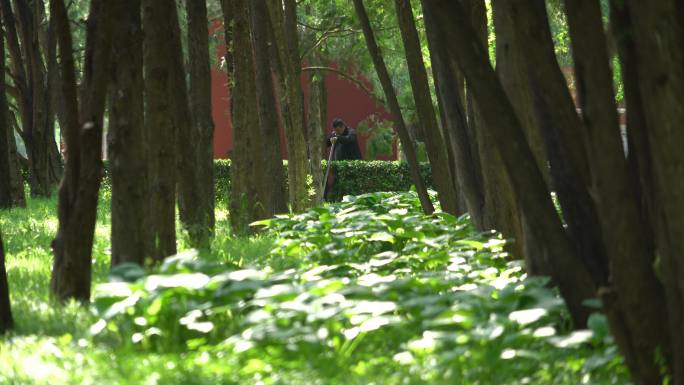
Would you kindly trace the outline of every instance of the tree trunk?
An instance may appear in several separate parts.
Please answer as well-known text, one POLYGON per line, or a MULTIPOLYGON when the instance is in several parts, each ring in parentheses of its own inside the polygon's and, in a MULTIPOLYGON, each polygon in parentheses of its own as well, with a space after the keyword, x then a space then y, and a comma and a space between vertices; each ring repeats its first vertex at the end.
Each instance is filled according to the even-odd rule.
POLYGON ((284 84, 284 103, 281 103, 283 114, 288 153, 288 183, 289 203, 293 211, 298 212, 306 208, 308 199, 307 186, 308 165, 306 149, 303 95, 301 85, 301 67, 297 29, 296 4, 294 0, 274 0, 269 2, 271 15, 275 48, 279 56, 281 78, 284 84))
POLYGON ((380 49, 377 44, 364 6, 362 0, 354 0, 355 10, 363 31, 364 37, 374 64, 375 69, 380 80, 389 107, 394 119, 404 153, 405 153, 411 175, 417 191, 424 212, 430 214, 435 210, 429 198, 425 184, 420 173, 414 144, 410 136, 403 118, 399 104, 388 72, 383 59, 380 49))
POLYGON ((251 28, 255 54, 255 76, 257 106, 259 121, 259 133, 256 144, 263 146, 264 156, 261 161, 266 163, 261 172, 254 175, 258 187, 264 195, 260 206, 256 207, 256 219, 268 218, 276 214, 286 212, 287 210, 281 152, 279 144, 278 121, 276 113, 276 105, 268 47, 269 16, 266 0, 256 0, 250 2, 250 12, 251 28))
POLYGON ((192 127, 179 127, 183 131, 189 131, 189 141, 180 145, 188 149, 180 153, 188 152, 189 157, 188 162, 181 162, 180 167, 189 178, 182 178, 179 191, 180 211, 181 220, 189 232, 192 243, 198 245, 207 245, 213 235, 215 219, 214 211, 213 140, 214 125, 211 108, 211 81, 209 45, 207 27, 208 23, 206 1, 186 1, 188 20, 188 49, 190 84, 189 91, 190 109, 192 120, 192 127))
POLYGON ((484 196, 481 171, 479 164, 475 159, 479 157, 479 153, 473 153, 472 139, 467 126, 467 121, 463 99, 459 89, 460 82, 456 73, 456 68, 451 65, 448 55, 448 47, 429 12, 424 10, 425 25, 439 107, 445 122, 444 131, 452 149, 452 168, 455 172, 459 187, 474 226, 479 230, 484 230, 483 214, 484 196))
MULTIPOLYGON (((483 225, 486 230, 496 229, 501 232, 504 238, 508 241, 505 247, 506 253, 515 258, 523 258, 524 239, 520 217, 509 178, 504 169, 500 155, 496 151, 491 138, 482 127, 485 123, 473 94, 469 89, 471 85, 466 82, 467 99, 468 127, 475 141, 476 150, 472 151, 478 153, 482 176, 484 198, 483 215, 483 225)), ((470 16, 472 25, 477 35, 477 42, 487 52, 487 21, 485 4, 483 0, 465 0, 461 2, 470 16)))
POLYGON ((457 62, 462 70, 480 109, 484 122, 482 126, 493 140, 493 144, 500 154, 521 208, 526 213, 532 229, 539 232, 540 249, 545 251, 544 255, 551 261, 554 268, 554 277, 567 304, 576 327, 584 327, 590 311, 583 304, 584 300, 594 297, 595 288, 590 276, 577 256, 570 240, 566 235, 547 191, 545 182, 526 140, 521 125, 516 116, 514 110, 489 62, 488 54, 480 44, 472 44, 476 37, 468 15, 460 3, 447 0, 423 0, 424 10, 434 18, 439 28, 439 32, 450 38, 456 49, 450 52, 451 59, 457 62))
MULTIPOLYGON (((185 108, 178 98, 186 98, 184 79, 175 67, 180 66, 180 35, 175 0, 143 0, 143 27, 144 31, 143 50, 144 54, 145 134, 149 139, 149 156, 150 172, 148 176, 150 185, 150 200, 148 213, 151 221, 150 226, 153 245, 152 256, 159 261, 176 253, 175 204, 177 176, 177 151, 178 117, 188 111, 187 102, 185 108)), ((188 122, 186 113, 184 122, 188 122)), ((182 128, 187 131, 188 126, 182 128)))
POLYGON ((608 281, 608 265, 597 212, 589 192, 590 186, 589 164, 585 144, 586 137, 563 75, 556 60, 544 2, 540 0, 525 1, 511 2, 511 13, 515 21, 515 31, 517 38, 526 43, 520 45, 528 73, 528 83, 532 93, 538 122, 550 161, 553 183, 563 210, 563 216, 568 226, 568 231, 595 283, 601 285, 608 281))
POLYGON ((250 54, 234 54, 238 52, 254 52, 250 31, 249 1, 245 0, 223 0, 224 19, 228 17, 228 11, 233 22, 231 34, 233 37, 230 55, 235 61, 228 60, 229 68, 233 67, 233 72, 229 72, 231 91, 231 104, 233 128, 233 149, 231 155, 231 182, 230 217, 232 227, 235 233, 242 234, 249 232, 249 223, 257 219, 256 209, 263 201, 265 193, 253 179, 263 176, 263 167, 261 172, 258 168, 262 163, 264 150, 258 132, 259 122, 256 107, 256 93, 254 65, 254 56, 250 54))
POLYGON ((324 179, 323 170, 321 166, 323 157, 325 140, 324 129, 326 122, 326 98, 325 75, 322 71, 309 71, 309 88, 308 121, 308 136, 307 140, 310 165, 310 169, 316 194, 314 204, 315 206, 323 204, 324 196, 324 192, 322 188, 324 179))
MULTIPOLYGON (((6 92, 6 86, 4 76, 0 81, 0 208, 9 208, 26 205, 23 188, 23 181, 16 162, 16 149, 15 144, 14 129, 10 123, 9 108, 6 92)), ((5 60, 4 33, 0 28, 0 51, 2 54, 2 63, 4 68, 5 60)))
POLYGON ((601 223, 603 237, 610 262, 611 279, 627 330, 618 333, 630 336, 630 341, 620 346, 630 366, 634 380, 638 383, 661 383, 659 367, 655 359, 658 349, 668 361, 671 353, 667 331, 667 320, 668 314, 662 285, 658 280, 653 269, 654 255, 647 234, 643 229, 645 222, 627 167, 622 144, 613 89, 613 83, 599 2, 595 0, 566 0, 565 4, 575 66, 575 74, 578 93, 587 139, 586 143, 591 167, 591 183, 593 195, 601 223))
POLYGON ((684 27, 678 21, 678 1, 670 0, 649 3, 627 0, 633 28, 632 36, 635 42, 639 84, 651 155, 654 186, 654 217, 656 240, 669 316, 669 341, 673 348, 672 361, 672 383, 678 385, 684 384, 684 336, 681 332, 684 327, 684 288, 681 278, 684 274, 684 260, 681 254, 684 247, 684 159, 680 144, 684 141, 684 133, 681 129, 681 123, 684 119, 684 106, 680 103, 684 98, 684 27))
POLYGON ((0 336, 13 327, 13 320, 11 310, 9 287, 5 263, 5 255, 2 235, 0 232, 0 336))
POLYGON ((146 257, 150 257, 151 247, 147 210, 149 203, 149 194, 147 180, 148 163, 147 159, 148 143, 144 129, 143 66, 143 38, 141 20, 141 0, 133 0, 129 2, 114 2, 113 11, 122 16, 115 26, 113 46, 113 57, 127 59, 115 61, 112 73, 110 96, 110 121, 108 137, 108 146, 109 172, 111 183, 111 222, 112 266, 127 262, 143 264, 146 257))
POLYGON ((53 242, 54 260, 51 284, 52 295, 62 301, 72 298, 82 301, 89 301, 90 295, 92 258, 91 257, 97 211, 98 195, 102 173, 102 123, 111 58, 110 53, 112 20, 116 19, 109 8, 110 2, 102 0, 92 0, 87 24, 86 47, 79 108, 71 34, 67 12, 62 0, 51 1, 51 15, 55 16, 56 28, 61 55, 62 83, 68 123, 64 134, 67 148, 66 169, 59 191, 59 203, 58 208, 59 226, 57 235, 53 242))
POLYGON ((458 212, 458 193, 455 175, 452 175, 444 139, 440 131, 434 109, 430 92, 427 74, 423 60, 418 32, 415 23, 410 1, 406 0, 395 0, 395 5, 405 52, 413 94, 419 121, 421 126, 432 171, 433 181, 435 185, 443 211, 456 215, 462 214, 458 212))
POLYGON ((25 58, 26 69, 28 74, 28 83, 25 89, 30 92, 30 120, 27 111, 22 115, 22 123, 24 132, 26 148, 31 169, 29 180, 33 196, 49 196, 57 181, 52 170, 50 158, 51 146, 56 146, 54 138, 54 126, 50 110, 50 93, 51 83, 46 76, 46 68, 43 62, 38 30, 38 13, 31 10, 31 4, 26 0, 14 0, 16 12, 16 21, 19 28, 22 48, 25 58))

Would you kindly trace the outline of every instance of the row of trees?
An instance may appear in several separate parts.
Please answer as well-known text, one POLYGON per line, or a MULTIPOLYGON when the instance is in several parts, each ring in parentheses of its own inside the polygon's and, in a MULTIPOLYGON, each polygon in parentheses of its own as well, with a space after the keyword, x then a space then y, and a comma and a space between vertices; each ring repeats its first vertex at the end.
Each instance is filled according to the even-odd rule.
MULTIPOLYGON (((684 159, 675 142, 680 144, 682 109, 680 101, 684 94, 684 20, 680 3, 666 0, 653 3, 614 0, 610 2, 610 30, 605 30, 599 0, 568 0, 562 3, 569 29, 581 115, 577 111, 554 51, 545 1, 491 1, 496 36, 496 69, 491 65, 486 38, 485 1, 422 0, 422 6, 442 129, 433 133, 441 136, 450 156, 451 174, 440 173, 435 178, 452 178, 436 184, 441 195, 456 179, 458 190, 475 225, 482 229, 496 228, 515 241, 511 251, 525 257, 530 274, 550 275, 565 299, 577 328, 584 326, 591 311, 586 300, 599 298, 614 336, 637 384, 661 384, 666 377, 676 384, 684 383, 684 358, 682 347, 684 297, 681 284, 684 229, 681 202, 684 159), (629 151, 625 155, 621 139, 607 35, 616 40, 628 114, 627 134, 629 151), (550 190, 556 191, 562 211, 561 219, 551 198, 550 190)), ((421 89, 420 62, 411 73, 416 100, 421 89)), ((362 1, 354 1, 361 23, 367 24, 362 1)), ((409 65, 410 41, 406 27, 402 28, 409 65)), ((368 25, 364 31, 371 51, 376 51, 368 25)), ((380 78, 385 77, 381 60, 374 61, 380 78)), ((433 169, 440 157, 428 148, 433 169)), ((431 126, 428 115, 421 114, 424 129, 431 126)), ((385 88, 388 101, 392 98, 391 89, 385 88)), ((397 2, 396 12, 402 12, 402 2, 397 2)), ((396 120, 401 121, 398 110, 393 109, 396 120)))
MULTIPOLYGON (((456 214, 469 213, 477 229, 499 229, 511 242, 509 252, 526 260, 529 273, 550 276, 565 299, 576 327, 585 326, 591 310, 586 300, 599 298, 616 340, 637 384, 684 383, 683 290, 678 278, 684 274, 681 253, 684 249, 683 156, 679 147, 684 110, 679 102, 684 96, 684 8, 675 0, 646 3, 636 0, 565 0, 561 8, 567 20, 581 116, 578 112, 556 57, 546 4, 543 0, 491 1, 492 20, 488 20, 485 0, 400 0, 373 4, 396 12, 411 92, 443 210, 456 214), (615 41, 628 115, 626 155, 622 148, 608 40, 615 41), (495 68, 491 63, 488 28, 493 23, 496 36, 495 68), (610 8, 609 30, 604 26, 601 6, 610 8), (549 192, 556 193, 563 213, 560 217, 549 192), (428 51, 431 73, 425 64, 424 51, 428 51)), ((60 298, 88 299, 90 287, 90 255, 101 169, 100 142, 105 101, 109 100, 112 142, 112 262, 142 262, 147 255, 160 259, 175 252, 174 214, 177 199, 182 222, 198 245, 211 238, 212 218, 209 94, 205 1, 187 1, 188 64, 186 68, 175 0, 144 0, 123 5, 103 0, 91 0, 81 78, 78 86, 68 13, 62 0, 52 0, 50 6, 51 43, 59 48, 57 82, 63 109, 57 109, 66 146, 66 163, 59 199, 60 230, 54 243, 55 261, 52 290, 60 298)), ((324 114, 320 101, 311 103, 307 120, 299 80, 301 64, 300 42, 315 53, 324 37, 313 43, 298 35, 297 19, 319 13, 320 1, 298 8, 294 0, 222 0, 235 141, 231 195, 231 220, 236 230, 245 231, 248 222, 307 205, 305 181, 322 152, 314 128, 324 114), (290 157, 286 194, 277 131, 276 104, 280 103, 290 157)), ((397 129, 424 211, 434 211, 417 168, 415 136, 410 135, 388 65, 369 16, 368 2, 353 0, 353 8, 363 39, 397 129)), ((31 119, 22 117, 23 132, 44 132, 25 125, 44 120, 48 110, 31 105, 31 119)), ((42 41, 22 23, 19 55, 42 41)), ((11 54, 13 42, 9 0, 3 0, 2 11, 11 54)), ((21 7, 25 1, 15 0, 15 11, 41 13, 41 7, 21 7)), ((29 60, 20 68, 31 75, 41 66, 29 60)), ((11 159, 12 140, 0 146, 4 159, 11 159)), ((6 163, 0 175, 15 175, 19 166, 6 163)), ((320 67, 321 54, 308 57, 311 67, 320 67)), ((313 95, 325 95, 314 74, 313 95)), ((12 64, 15 89, 23 79, 12 64)), ((0 113, 10 117, 9 108, 0 106, 0 113)), ((32 164, 47 164, 35 156, 32 164)))

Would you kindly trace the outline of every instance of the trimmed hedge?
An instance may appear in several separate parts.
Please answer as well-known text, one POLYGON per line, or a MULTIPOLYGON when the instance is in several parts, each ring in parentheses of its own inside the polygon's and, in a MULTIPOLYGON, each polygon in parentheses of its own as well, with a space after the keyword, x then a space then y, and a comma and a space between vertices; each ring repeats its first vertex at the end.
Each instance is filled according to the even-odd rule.
MULTIPOLYGON (((336 161, 332 163, 331 169, 337 174, 336 182, 329 198, 333 201, 339 201, 346 195, 357 195, 381 191, 407 191, 411 189, 412 183, 408 166, 405 162, 391 161, 336 161)), ((214 167, 216 200, 224 202, 228 201, 230 190, 230 160, 215 160, 214 167)), ((421 163, 421 173, 425 179, 428 187, 432 189, 432 176, 428 163, 421 163)), ((107 163, 105 163, 105 179, 102 186, 109 186, 107 178, 107 163)), ((282 164, 287 178, 287 160, 282 164)), ((326 167, 325 159, 321 165, 324 172, 326 167)))

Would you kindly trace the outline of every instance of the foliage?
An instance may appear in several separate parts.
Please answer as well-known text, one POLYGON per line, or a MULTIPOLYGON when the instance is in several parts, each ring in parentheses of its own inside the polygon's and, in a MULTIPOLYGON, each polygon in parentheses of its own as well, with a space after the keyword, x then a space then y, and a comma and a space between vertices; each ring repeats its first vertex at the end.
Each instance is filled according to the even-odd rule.
POLYGON ((433 384, 444 383, 481 384, 552 383, 556 384, 613 383, 624 380, 624 371, 606 330, 605 319, 597 314, 592 319, 592 331, 569 332, 563 303, 554 291, 545 288, 545 279, 525 277, 519 262, 506 261, 501 255, 502 240, 474 232, 467 219, 443 214, 423 216, 415 193, 379 193, 347 198, 344 202, 293 216, 284 216, 257 223, 277 239, 274 249, 251 267, 210 263, 189 252, 169 259, 150 276, 132 265, 116 270, 112 282, 98 286, 94 309, 101 319, 91 327, 96 343, 106 343, 119 349, 146 352, 204 355, 206 363, 227 358, 233 370, 223 373, 229 381, 300 384, 433 384))
MULTIPOLYGON (((374 192, 385 191, 408 191, 413 185, 407 163, 395 161, 334 161, 331 168, 335 171, 336 181, 330 196, 330 200, 337 201, 348 195, 357 195, 374 192)), ((432 186, 432 180, 429 163, 421 163, 420 166, 422 176, 426 181, 428 186, 432 186)))

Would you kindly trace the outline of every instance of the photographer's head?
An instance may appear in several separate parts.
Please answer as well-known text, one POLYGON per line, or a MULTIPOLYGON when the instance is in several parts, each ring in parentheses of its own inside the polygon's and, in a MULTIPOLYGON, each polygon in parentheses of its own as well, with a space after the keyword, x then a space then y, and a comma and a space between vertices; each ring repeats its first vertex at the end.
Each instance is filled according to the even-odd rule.
POLYGON ((338 135, 340 135, 344 133, 346 126, 344 122, 339 118, 335 118, 332 123, 332 127, 334 132, 338 135))

